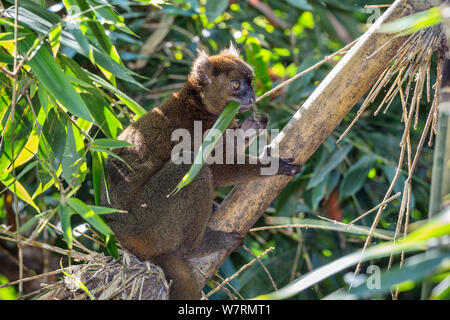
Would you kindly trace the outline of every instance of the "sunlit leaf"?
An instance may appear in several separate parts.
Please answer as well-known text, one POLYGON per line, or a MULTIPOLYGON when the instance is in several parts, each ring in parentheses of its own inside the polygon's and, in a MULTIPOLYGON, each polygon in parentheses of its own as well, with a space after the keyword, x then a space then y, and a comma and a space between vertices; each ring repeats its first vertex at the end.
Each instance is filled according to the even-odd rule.
POLYGON ((66 140, 66 118, 61 116, 58 112, 53 109, 52 108, 49 112, 45 123, 43 129, 39 144, 39 158, 47 162, 55 172, 59 168, 64 152, 66 140))
POLYGON ((63 232, 63 236, 66 241, 67 245, 67 246, 70 250, 72 247, 72 241, 73 237, 71 224, 70 217, 70 209, 66 206, 62 204, 58 207, 58 212, 61 222, 61 228, 63 232))
POLYGON ((205 8, 206 12, 206 15, 209 21, 211 22, 217 19, 226 9, 228 5, 228 0, 207 0, 205 8))
POLYGON ((94 191, 94 200, 96 205, 100 205, 101 201, 101 181, 103 170, 102 166, 103 166, 101 155, 97 152, 95 151, 91 151, 92 159, 92 179, 94 191))
POLYGON ((128 142, 120 140, 110 139, 106 139, 108 138, 104 139, 96 139, 92 144, 93 147, 100 148, 120 148, 125 147, 132 146, 132 144, 128 142))
POLYGON ((349 292, 341 292, 332 294, 327 297, 327 299, 335 299, 339 300, 344 299, 365 299, 382 295, 387 293, 391 290, 395 290, 397 286, 409 281, 413 284, 421 280, 437 271, 438 267, 442 265, 446 260, 450 261, 450 252, 447 252, 439 250, 433 250, 426 253, 418 254, 407 259, 405 261, 401 268, 397 267, 391 270, 384 272, 379 275, 379 282, 378 287, 372 286, 368 287, 365 282, 360 285, 355 287, 349 292))
POLYGON ((350 151, 353 145, 349 144, 342 147, 342 150, 338 148, 335 148, 332 154, 327 156, 326 160, 315 168, 313 175, 308 184, 308 189, 316 186, 324 180, 327 175, 341 163, 343 162, 346 156, 350 151))
POLYGON ((365 252, 359 251, 354 252, 316 269, 302 276, 293 282, 275 292, 258 296, 254 299, 285 299, 293 296, 319 282, 339 272, 356 264, 360 261, 362 262, 401 253, 402 251, 411 252, 425 249, 427 246, 433 244, 428 239, 440 237, 450 234, 450 210, 447 211, 437 216, 431 221, 408 236, 403 240, 399 240, 395 242, 382 243, 368 248, 365 252))
MULTIPOLYGON (((5 121, 7 121, 7 124, 2 133, 2 137, 0 139, 0 176, 11 171, 14 163, 15 168, 19 165, 17 162, 19 156, 30 139, 30 134, 32 133, 34 125, 34 120, 31 109, 26 101, 23 97, 16 105, 14 115, 14 119, 12 119, 11 108, 6 115, 5 121)), ((23 157, 20 164, 24 163, 23 157)))
POLYGON ((75 186, 81 183, 85 176, 81 174, 86 171, 86 164, 84 156, 84 144, 82 135, 79 133, 77 128, 75 128, 73 124, 67 124, 67 132, 65 144, 64 155, 61 163, 63 172, 63 176, 67 183, 75 186))
POLYGON ((53 57, 56 58, 56 56, 59 50, 60 46, 60 42, 62 26, 61 24, 56 24, 55 27, 50 30, 49 35, 49 41, 52 49, 53 57))
POLYGON ((100 215, 119 212, 126 213, 126 211, 121 210, 109 207, 95 206, 93 206, 89 205, 88 207, 97 214, 100 215))
POLYGON ((413 33, 422 29, 438 24, 442 22, 443 18, 440 7, 432 7, 430 9, 407 16, 398 19, 384 24, 378 29, 378 32, 393 33, 400 33, 404 35, 413 33))
MULTIPOLYGON (((48 11, 36 4, 28 0, 21 0, 19 11, 19 22, 37 32, 41 34, 48 34, 54 24, 61 22, 59 16, 48 11)), ((135 73, 124 66, 115 61, 101 50, 94 46, 90 46, 89 51, 90 53, 92 49, 93 58, 98 65, 107 70, 117 77, 134 84, 141 88, 145 89, 141 84, 132 78, 132 75, 136 75, 135 73)), ((61 44, 70 48, 81 54, 85 55, 86 53, 89 59, 89 54, 80 45, 72 34, 63 30, 61 33, 61 44)), ((14 17, 14 8, 10 7, 5 12, 6 15, 12 18, 14 17)))
POLYGON ((90 78, 104 87, 116 95, 123 103, 129 107, 131 111, 133 111, 136 115, 141 116, 147 113, 147 111, 143 108, 136 102, 124 93, 113 86, 101 78, 96 75, 89 73, 90 78))
MULTIPOLYGON (((46 47, 41 47, 32 59, 27 62, 36 76, 49 93, 50 93, 65 107, 72 113, 89 121, 93 121, 88 109, 78 93, 74 89, 64 73, 48 51, 46 47)), ((31 46, 34 39, 32 37, 28 37, 19 43, 19 48, 22 54, 26 53, 31 46)))
POLYGON ((67 200, 67 201, 71 208, 76 212, 85 220, 102 234, 106 236, 109 236, 113 234, 112 230, 108 226, 103 220, 100 216, 99 216, 90 208, 83 202, 77 198, 71 198, 67 200))
POLYGON ((34 208, 39 212, 40 212, 40 210, 31 197, 28 192, 23 185, 12 176, 13 175, 9 173, 2 176, 1 176, 0 180, 4 185, 9 186, 8 189, 10 190, 18 196, 18 198, 22 199, 22 200, 30 205, 34 208))

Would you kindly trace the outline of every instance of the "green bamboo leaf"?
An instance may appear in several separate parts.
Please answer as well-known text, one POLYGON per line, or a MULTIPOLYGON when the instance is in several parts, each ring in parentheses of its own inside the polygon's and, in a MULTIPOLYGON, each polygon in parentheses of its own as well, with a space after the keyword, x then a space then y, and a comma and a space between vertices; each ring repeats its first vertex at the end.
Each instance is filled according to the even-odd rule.
MULTIPOLYGON (((16 105, 16 108, 14 114, 14 121, 8 121, 7 126, 2 131, 2 139, 0 139, 0 175, 5 174, 11 171, 14 163, 15 168, 19 165, 17 161, 18 161, 20 155, 30 139, 30 135, 32 134, 34 125, 34 118, 32 114, 31 109, 25 99, 21 99, 16 105), (14 122, 14 128, 10 127, 14 122)), ((12 118, 11 109, 8 105, 4 120, 12 118)), ((8 100, 4 102, 10 101, 8 100)))
POLYGON ((109 186, 107 176, 107 172, 106 163, 107 155, 100 153, 98 153, 102 161, 101 160, 101 165, 103 172, 103 176, 102 174, 103 179, 103 183, 105 187, 104 192, 105 190, 106 199, 108 204, 110 204, 109 190, 109 186))
MULTIPOLYGON (((19 11, 19 22, 24 25, 41 34, 47 35, 53 26, 61 21, 59 16, 44 9, 38 5, 28 0, 21 0, 19 11)), ((107 70, 114 75, 139 87, 147 91, 147 89, 131 77, 138 75, 119 63, 115 61, 100 49, 93 46, 91 46, 89 52, 92 50, 92 52, 95 62, 101 67, 107 70)), ((71 33, 63 30, 61 33, 61 37, 60 41, 62 45, 66 46, 89 58, 89 53, 86 53, 71 33)), ((5 10, 5 15, 13 19, 14 17, 14 8, 13 6, 5 10)), ((8 0, 8 1, 12 3, 15 1, 8 0)))
POLYGON ((97 139, 92 142, 92 146, 96 148, 121 148, 123 147, 134 146, 130 143, 125 141, 112 139, 104 138, 100 139, 97 139))
MULTIPOLYGON (((20 3, 19 9, 22 8, 27 9, 35 13, 37 16, 42 17, 42 19, 47 21, 52 25, 54 25, 61 21, 61 18, 56 14, 48 10, 29 0, 21 0, 20 3)), ((5 0, 8 2, 13 5, 15 5, 15 1, 13 0, 5 0)))
POLYGON ((45 212, 41 212, 43 213, 37 214, 30 219, 24 224, 19 228, 18 232, 21 233, 25 232, 26 231, 32 226, 41 218, 44 216, 45 212))
POLYGON ((113 208, 108 207, 96 206, 88 205, 89 208, 96 213, 96 214, 101 215, 107 214, 120 212, 122 213, 126 213, 126 211, 113 208))
MULTIPOLYGON (((15 39, 14 34, 14 32, 6 32, 0 34, 0 44, 3 44, 14 43, 15 39)), ((33 33, 29 32, 18 32, 17 40, 19 41, 23 39, 27 36, 33 33)))
POLYGON ((112 231, 99 215, 98 215, 90 208, 83 202, 77 198, 71 198, 67 200, 70 207, 76 212, 85 220, 102 234, 108 237, 114 234, 112 231))
POLYGON ((397 267, 380 274, 380 280, 379 287, 371 287, 369 288, 365 282, 358 286, 356 286, 349 292, 342 291, 338 293, 334 293, 326 297, 326 299, 340 300, 344 300, 361 298, 366 299, 370 297, 382 295, 397 287, 401 288, 403 283, 417 282, 434 273, 443 264, 450 259, 450 253, 439 250, 432 250, 425 253, 415 255, 405 260, 402 267, 397 267))
MULTIPOLYGON (((44 86, 40 85, 39 84, 38 91, 38 97, 40 104, 44 110, 46 114, 48 113, 49 109, 51 106, 51 104, 49 104, 49 100, 48 93, 44 86)), ((41 127, 43 124, 44 123, 41 123, 41 127)))
POLYGON ((122 124, 115 113, 112 109, 110 103, 106 100, 105 96, 107 96, 102 90, 96 87, 88 76, 89 72, 83 69, 74 61, 63 56, 60 56, 60 60, 69 79, 75 87, 80 93, 96 123, 107 137, 115 138, 122 128, 122 124))
POLYGON ((38 87, 38 83, 37 79, 33 79, 31 80, 30 89, 30 97, 33 101, 33 97, 34 99, 36 92, 37 94, 38 87))
POLYGON ((102 160, 101 156, 98 152, 94 151, 91 151, 92 159, 92 176, 94 192, 94 200, 96 205, 100 205, 101 199, 101 179, 103 170, 102 169, 103 163, 102 165, 102 160))
POLYGON ((50 30, 49 35, 49 41, 52 49, 53 57, 56 58, 56 56, 59 50, 60 46, 60 40, 61 36, 62 26, 61 24, 57 24, 50 30))
MULTIPOLYGON (((12 21, 9 20, 11 19, 6 19, 0 18, 0 24, 8 25, 9 26, 14 28, 15 26, 14 22, 12 21)), ((24 27, 19 25, 17 26, 19 29, 23 29, 24 27)))
MULTIPOLYGON (((11 101, 9 96, 9 92, 6 89, 6 87, 0 87, 0 128, 1 132, 6 124, 5 114, 9 114, 9 110, 11 105, 11 101)), ((0 49, 0 55, 1 53, 1 47, 0 49)))
POLYGON ((288 285, 275 292, 258 296, 254 299, 285 299, 293 296, 319 282, 337 273, 358 263, 379 258, 390 256, 392 254, 399 254, 402 252, 411 252, 425 249, 428 245, 433 244, 428 240, 436 238, 450 235, 450 210, 448 209, 423 226, 407 236, 405 239, 383 243, 371 247, 363 252, 360 250, 345 256, 312 271, 302 276, 288 285))
POLYGON ((103 87, 107 89, 113 93, 132 111, 137 115, 140 117, 147 113, 147 111, 143 108, 136 102, 124 93, 109 83, 98 76, 89 72, 88 72, 90 79, 98 83, 103 87))
POLYGON ((86 103, 90 112, 96 123, 107 137, 113 138, 117 137, 118 134, 122 127, 121 123, 111 108, 111 107, 107 100, 102 96, 102 92, 98 88, 92 87, 84 87, 81 96, 86 103))
POLYGON ((14 58, 3 49, 5 48, 0 47, 0 62, 12 65, 14 62, 14 58))
MULTIPOLYGON (((357 225, 351 225, 344 223, 336 221, 323 220, 306 218, 294 218, 282 217, 278 216, 276 217, 271 217, 270 224, 274 225, 278 225, 295 224, 299 226, 297 227, 308 229, 317 229, 334 231, 363 236, 369 235, 370 228, 368 227, 357 225)), ((377 228, 374 231, 374 236, 384 240, 391 240, 394 236, 394 232, 377 228)))
POLYGON ((279 217, 283 217, 290 216, 294 213, 298 213, 298 201, 297 203, 298 195, 298 191, 303 181, 297 178, 292 179, 286 187, 282 190, 277 199, 276 204, 276 215, 279 217))
POLYGON ((20 182, 13 177, 11 173, 7 173, 0 177, 0 183, 1 181, 4 185, 9 186, 8 189, 14 193, 21 199, 36 209, 37 212, 40 212, 40 210, 33 200, 33 199, 29 194, 28 192, 20 182))
POLYGON ((245 49, 248 62, 252 65, 254 69, 255 77, 260 85, 258 89, 258 93, 264 93, 272 88, 272 83, 271 78, 269 74, 269 68, 268 61, 266 61, 261 53, 261 47, 259 43, 251 43, 245 46, 245 49))
POLYGON ((443 17, 440 7, 433 7, 429 9, 412 15, 406 16, 390 22, 381 25, 377 31, 387 33, 399 33, 403 35, 411 34, 425 28, 442 23, 443 17))
POLYGON ((349 169, 344 175, 342 182, 340 186, 340 197, 342 198, 356 194, 364 185, 368 177, 367 177, 369 172, 372 168, 374 164, 376 159, 370 155, 365 155, 352 166, 349 169))
POLYGON ((81 280, 77 279, 76 278, 76 282, 79 287, 89 296, 90 300, 95 300, 95 298, 90 292, 88 289, 81 280))
MULTIPOLYGON (((32 169, 37 166, 37 165, 39 162, 40 161, 36 160, 30 163, 24 168, 20 171, 20 172, 14 179, 11 183, 5 186, 5 188, 9 188, 14 182, 19 180, 27 173, 32 169)), ((0 193, 4 191, 6 189, 3 189, 0 193)))
POLYGON ((111 255, 113 257, 116 259, 119 259, 119 254, 117 245, 114 236, 110 236, 107 240, 105 236, 104 239, 105 243, 106 241, 106 247, 108 251, 111 255))
MULTIPOLYGON (((96 13, 98 12, 101 17, 110 21, 114 22, 114 25, 120 30, 131 35, 136 36, 138 36, 124 24, 124 18, 120 16, 115 13, 113 7, 105 1, 103 0, 88 0, 88 3, 94 8, 96 13), (104 7, 100 7, 100 5, 104 5, 104 7)), ((96 18, 99 19, 99 17, 96 18)))
POLYGON ((327 197, 331 194, 338 184, 340 179, 341 175, 340 171, 337 169, 332 171, 331 171, 328 178, 328 181, 326 189, 327 191, 325 196, 327 197))
POLYGON ((182 179, 175 188, 168 196, 171 196, 177 193, 183 188, 190 184, 198 174, 212 151, 215 145, 221 137, 214 134, 219 130, 223 134, 239 110, 240 106, 237 102, 229 102, 222 112, 209 132, 199 150, 189 171, 182 179))
POLYGON ((90 148, 90 150, 100 152, 100 153, 104 153, 113 157, 119 160, 125 164, 133 173, 134 171, 129 165, 126 161, 119 156, 112 152, 106 149, 96 147, 91 145, 90 148))
MULTIPOLYGON (((107 251, 110 255, 116 259, 119 259, 119 254, 117 244, 114 236, 112 235, 107 237, 103 235, 101 235, 104 242, 106 246, 107 251)), ((110 208, 103 208, 106 209, 112 209, 110 208)))
POLYGON ((39 149, 38 153, 41 160, 40 178, 45 184, 51 177, 48 173, 49 170, 56 172, 60 167, 65 148, 66 140, 66 118, 61 116, 55 109, 51 109, 48 114, 46 121, 42 130, 42 133, 39 142, 39 149))
MULTIPOLYGON (((89 111, 89 110, 80 96, 75 90, 68 79, 45 46, 42 46, 37 52, 33 58, 27 62, 38 79, 48 92, 66 108, 75 115, 90 121, 94 121, 89 111)), ((24 55, 32 45, 35 38, 30 36, 25 39, 18 44, 19 50, 24 55)))
POLYGON ((317 210, 321 201, 324 197, 326 194, 329 177, 327 175, 326 179, 322 180, 319 184, 315 186, 310 190, 311 194, 311 203, 310 203, 313 210, 317 210))
POLYGON ((61 163, 63 172, 63 176, 65 180, 68 184, 72 184, 72 186, 76 186, 81 183, 84 179, 84 174, 86 170, 87 165, 84 156, 84 144, 82 136, 74 125, 69 123, 67 126, 67 133, 66 137, 65 146, 61 163))
POLYGON ((66 241, 68 249, 72 249, 72 241, 73 237, 71 224, 70 217, 70 211, 68 207, 62 204, 58 207, 58 212, 61 222, 61 227, 63 232, 63 236, 66 241))
MULTIPOLYGON (((80 20, 80 24, 76 24, 76 28, 69 29, 69 31, 76 31, 78 34, 77 39, 79 40, 81 34, 85 38, 90 40, 88 41, 94 45, 89 47, 89 55, 92 62, 93 60, 93 47, 97 48, 103 50, 103 53, 119 64, 123 66, 121 59, 116 49, 107 35, 102 25, 95 18, 95 10, 105 9, 102 12, 106 13, 108 4, 103 3, 97 6, 90 6, 88 2, 84 0, 63 0, 67 9, 76 8, 78 12, 73 12, 85 18, 80 20)), ((99 65, 100 69, 112 84, 116 87, 116 82, 114 74, 99 65)))
POLYGON ((89 58, 90 62, 95 65, 95 60, 93 52, 93 47, 89 42, 85 34, 81 31, 81 26, 73 21, 68 22, 70 23, 66 23, 66 28, 73 36, 79 45, 79 48, 83 51, 80 53, 89 58))
MULTIPOLYGON (((35 191, 32 196, 32 199, 35 199, 36 197, 44 192, 54 185, 54 180, 52 177, 48 182, 44 183, 41 181, 35 191)), ((62 168, 60 167, 58 172, 57 170, 57 176, 59 176, 59 175, 62 170, 62 168)))

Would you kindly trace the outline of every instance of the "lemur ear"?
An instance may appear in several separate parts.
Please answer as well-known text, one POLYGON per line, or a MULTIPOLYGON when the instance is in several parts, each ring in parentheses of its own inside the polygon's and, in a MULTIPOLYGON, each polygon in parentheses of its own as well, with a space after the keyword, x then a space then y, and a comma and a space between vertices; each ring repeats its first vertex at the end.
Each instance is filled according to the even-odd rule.
POLYGON ((240 53, 238 48, 234 45, 232 41, 230 41, 230 45, 229 48, 226 48, 224 49, 219 53, 224 54, 229 54, 234 56, 238 58, 240 57, 240 53))
POLYGON ((193 64, 191 73, 194 79, 200 83, 207 82, 211 83, 211 79, 209 77, 207 73, 207 71, 210 66, 210 61, 209 57, 205 51, 197 49, 197 53, 198 55, 193 64))

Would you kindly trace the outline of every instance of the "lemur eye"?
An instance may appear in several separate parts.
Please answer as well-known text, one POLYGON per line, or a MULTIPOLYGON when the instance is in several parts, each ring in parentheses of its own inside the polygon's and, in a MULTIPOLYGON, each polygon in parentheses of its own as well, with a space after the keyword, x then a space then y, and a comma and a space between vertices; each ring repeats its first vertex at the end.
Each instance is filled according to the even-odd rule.
POLYGON ((239 89, 241 85, 239 80, 234 80, 236 81, 232 81, 231 85, 234 90, 238 90, 239 89))

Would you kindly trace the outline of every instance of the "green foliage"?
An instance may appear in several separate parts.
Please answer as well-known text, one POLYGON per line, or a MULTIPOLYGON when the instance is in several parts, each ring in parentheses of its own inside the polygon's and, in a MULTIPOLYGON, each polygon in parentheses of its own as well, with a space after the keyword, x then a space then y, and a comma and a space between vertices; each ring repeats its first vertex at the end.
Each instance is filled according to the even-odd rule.
POLYGON ((380 32, 393 33, 407 34, 411 34, 419 30, 432 26, 439 24, 443 21, 443 16, 440 7, 434 7, 427 10, 408 16, 396 20, 388 23, 384 24, 380 30, 380 32))
POLYGON ((290 297, 300 292, 330 276, 362 261, 366 261, 401 253, 422 250, 426 247, 431 247, 431 250, 424 254, 422 253, 408 259, 404 270, 399 268, 387 272, 380 276, 381 285, 377 288, 370 288, 364 285, 359 286, 349 293, 334 293, 327 297, 333 299, 354 298, 356 297, 365 298, 387 292, 395 285, 407 281, 420 280, 434 272, 439 267, 441 267, 441 272, 447 272, 449 268, 448 259, 450 258, 450 254, 440 242, 450 233, 450 209, 443 213, 425 225, 397 243, 393 241, 379 244, 370 248, 366 252, 357 251, 332 262, 306 274, 287 286, 275 292, 256 297, 256 299, 282 299, 290 297), (435 245, 429 243, 431 239, 435 240, 435 245))
MULTIPOLYGON (((0 300, 14 300, 16 299, 18 295, 14 287, 6 287, 0 289, 0 300)), ((3 284, 5 284, 9 282, 7 278, 4 275, 0 274, 0 285, 3 284)))
MULTIPOLYGON (((88 170, 95 172, 94 184, 95 204, 99 206, 101 174, 104 166, 103 155, 111 153, 108 149, 130 145, 115 139, 123 127, 121 118, 137 118, 145 113, 145 109, 118 88, 116 77, 142 88, 141 84, 132 77, 137 74, 125 67, 106 32, 116 29, 133 36, 132 31, 124 25, 123 20, 107 3, 86 0, 66 1, 64 7, 68 14, 64 18, 31 1, 25 0, 20 2, 18 13, 18 23, 19 35, 16 48, 14 38, 14 6, 7 8, 0 27, 3 33, 1 47, 3 66, 14 74, 14 61, 12 55, 16 49, 24 66, 17 74, 17 85, 14 89, 14 76, 1 74, 0 79, 2 84, 1 95, 2 103, 1 116, 2 138, 1 142, 0 181, 23 201, 39 212, 47 205, 45 195, 50 193, 59 194, 60 202, 58 211, 64 238, 68 247, 72 248, 73 239, 71 216, 75 213, 88 222, 108 241, 113 233, 99 215, 112 211, 107 208, 87 206, 84 201, 72 196, 86 183, 88 170), (89 71, 98 68, 104 78, 89 71), (97 155, 94 162, 89 157, 89 150, 97 155), (33 182, 24 185, 21 181, 31 178, 33 182), (69 48, 78 54, 74 59, 69 48), (79 60, 81 56, 87 57, 89 61, 79 60), (13 91, 17 100, 12 104, 13 91), (94 165, 89 169, 89 162, 94 165), (18 172, 13 178, 13 171, 18 172), (105 137, 95 139, 99 135, 105 137)), ((27 229, 39 220, 30 219, 27 229)))

